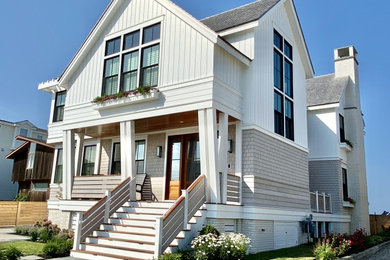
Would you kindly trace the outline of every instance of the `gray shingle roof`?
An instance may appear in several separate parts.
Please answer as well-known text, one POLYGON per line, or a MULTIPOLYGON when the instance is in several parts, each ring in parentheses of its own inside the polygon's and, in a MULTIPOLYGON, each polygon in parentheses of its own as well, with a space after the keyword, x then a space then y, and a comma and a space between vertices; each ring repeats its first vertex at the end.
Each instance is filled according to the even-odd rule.
POLYGON ((330 104, 339 102, 344 90, 347 85, 349 81, 349 76, 344 77, 340 77, 336 78, 334 74, 329 75, 321 76, 306 80, 307 90, 307 106, 311 106, 320 105, 330 104))
POLYGON ((202 24, 203 23, 211 29, 217 32, 231 28, 240 25, 257 20, 270 10, 273 6, 277 4, 280 0, 261 0, 227 11, 201 20, 202 24))

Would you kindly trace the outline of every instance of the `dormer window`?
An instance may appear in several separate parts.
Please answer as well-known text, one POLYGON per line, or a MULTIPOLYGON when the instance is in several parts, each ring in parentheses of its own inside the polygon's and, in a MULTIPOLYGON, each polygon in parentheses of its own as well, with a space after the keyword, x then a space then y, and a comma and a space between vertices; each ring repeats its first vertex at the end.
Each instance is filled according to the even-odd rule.
POLYGON ((122 36, 106 41, 105 59, 104 64, 103 80, 102 95, 110 95, 118 93, 120 91, 129 91, 134 90, 140 86, 148 86, 152 87, 158 85, 159 55, 160 45, 159 41, 160 37, 160 23, 154 25, 122 35, 122 36), (142 44, 139 43, 142 38, 142 44))

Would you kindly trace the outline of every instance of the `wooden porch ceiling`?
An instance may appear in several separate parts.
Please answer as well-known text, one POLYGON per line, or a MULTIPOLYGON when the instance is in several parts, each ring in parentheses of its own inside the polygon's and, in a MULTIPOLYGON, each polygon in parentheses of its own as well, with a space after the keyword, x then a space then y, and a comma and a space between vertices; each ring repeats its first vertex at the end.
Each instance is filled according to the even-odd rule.
MULTIPOLYGON (((135 133, 137 134, 151 132, 162 131, 181 128, 193 127, 198 125, 198 111, 190 111, 186 112, 161 116, 135 120, 135 133)), ((102 125, 76 129, 76 133, 83 133, 87 136, 98 138, 114 136, 120 136, 120 123, 120 122, 102 125)), ((237 119, 233 117, 229 116, 229 122, 237 121, 237 119)), ((217 111, 217 115, 220 113, 217 111)), ((218 115, 217 120, 218 122, 218 115)))

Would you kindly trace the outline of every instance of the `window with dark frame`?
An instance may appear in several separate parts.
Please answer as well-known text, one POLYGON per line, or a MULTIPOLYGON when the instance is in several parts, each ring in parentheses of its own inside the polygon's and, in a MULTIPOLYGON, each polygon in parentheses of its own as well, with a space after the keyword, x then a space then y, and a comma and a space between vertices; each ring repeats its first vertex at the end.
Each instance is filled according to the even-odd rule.
POLYGON ((347 169, 343 168, 342 167, 342 172, 343 188, 343 200, 346 201, 347 201, 349 197, 348 192, 348 186, 347 169))
POLYGON ((82 170, 81 174, 82 176, 93 175, 94 173, 95 162, 96 154, 96 145, 91 145, 89 146, 84 146, 84 152, 82 170))
POLYGON ((63 151, 62 149, 58 149, 57 151, 57 155, 55 171, 54 180, 53 182, 57 184, 62 183, 63 167, 63 151))
POLYGON ((118 142, 113 144, 113 154, 112 159, 111 174, 120 174, 121 170, 121 160, 120 143, 118 142))
MULTIPOLYGON (((140 174, 145 173, 145 149, 146 141, 144 140, 139 140, 135 141, 135 158, 136 170, 136 174, 140 174)), ((112 159, 111 174, 120 174, 121 168, 120 144, 119 142, 118 142, 117 142, 113 144, 113 152, 112 159)))
POLYGON ((103 78, 102 95, 110 95, 115 94, 119 91, 129 91, 134 90, 140 86, 146 86, 153 87, 158 85, 159 58, 160 50, 160 44, 155 42, 160 39, 160 23, 159 23, 134 31, 113 39, 106 41, 106 45, 103 78), (139 42, 142 37, 142 43, 139 42))
POLYGON ((64 110, 66 95, 66 91, 56 92, 54 111, 53 118, 53 122, 58 122, 63 121, 64 110))
POLYGON ((274 30, 274 106, 274 132, 294 141, 294 114, 293 91, 293 52, 292 45, 287 42, 282 36, 281 34, 274 30))
POLYGON ((340 113, 339 115, 339 120, 340 136, 340 142, 344 142, 346 141, 345 134, 344 122, 344 118, 340 113))

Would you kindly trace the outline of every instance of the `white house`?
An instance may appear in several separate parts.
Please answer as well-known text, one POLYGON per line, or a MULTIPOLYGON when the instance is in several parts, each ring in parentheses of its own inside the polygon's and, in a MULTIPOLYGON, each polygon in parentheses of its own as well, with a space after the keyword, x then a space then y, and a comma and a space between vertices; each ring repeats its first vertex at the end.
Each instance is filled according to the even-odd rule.
POLYGON ((64 227, 74 226, 76 234, 73 256, 89 259, 126 258, 134 257, 150 259, 164 252, 186 245, 205 223, 210 223, 223 232, 242 232, 252 239, 251 253, 296 245, 307 241, 306 227, 299 223, 311 217, 317 223, 350 223, 351 217, 343 214, 331 214, 331 198, 329 194, 314 193, 312 204, 309 181, 306 93, 306 80, 313 78, 313 69, 293 2, 289 0, 261 0, 199 21, 169 0, 113 0, 109 5, 73 59, 58 78, 40 84, 38 88, 52 94, 51 114, 48 142, 56 146, 50 199, 48 203, 50 219, 64 227))
POLYGON ((3 120, 0 120, 0 176, 4 181, 0 182, 0 200, 13 200, 17 194, 18 188, 17 183, 12 183, 11 181, 13 161, 5 158, 8 154, 19 146, 25 142, 14 139, 17 136, 21 136, 33 138, 41 140, 47 140, 47 130, 41 129, 37 127, 27 120, 18 122, 11 122, 3 120))
POLYGON ((350 46, 334 50, 335 73, 316 77, 307 81, 308 130, 309 156, 310 190, 317 190, 331 194, 332 198, 332 209, 334 213, 352 216, 352 222, 341 224, 334 224, 334 229, 342 233, 350 233, 359 228, 365 228, 368 233, 370 231, 366 174, 364 139, 364 123, 360 103, 360 93, 357 52, 354 47, 350 46))

